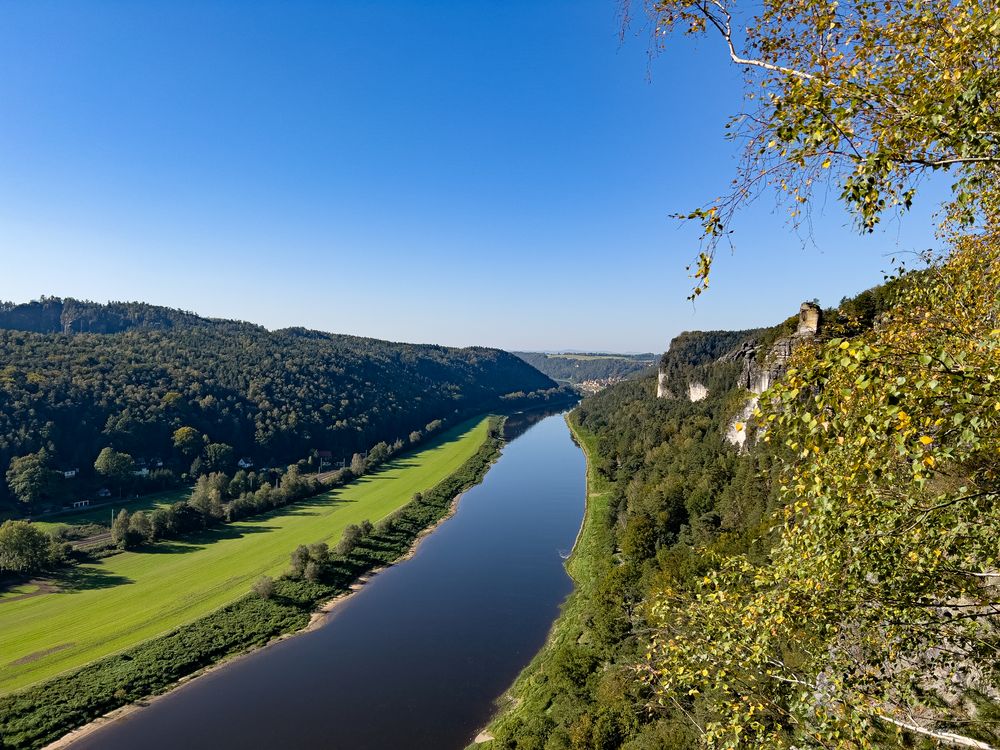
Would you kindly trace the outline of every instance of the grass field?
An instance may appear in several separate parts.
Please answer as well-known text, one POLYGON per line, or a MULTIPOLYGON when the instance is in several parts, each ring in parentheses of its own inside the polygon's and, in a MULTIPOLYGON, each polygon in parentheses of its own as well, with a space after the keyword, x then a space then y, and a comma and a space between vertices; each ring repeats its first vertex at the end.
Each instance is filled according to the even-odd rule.
POLYGON ((278 575, 288 568, 290 552, 298 545, 321 541, 335 543, 347 525, 368 519, 374 522, 408 502, 416 491, 425 491, 454 472, 476 452, 487 436, 487 418, 455 427, 418 452, 389 462, 382 470, 343 487, 254 519, 230 524, 181 541, 159 543, 141 551, 124 553, 69 570, 62 578, 9 591, 0 596, 0 694, 4 694, 116 652, 192 620, 242 596, 259 575, 278 575))
POLYGON ((94 523, 110 527, 112 513, 116 513, 123 508, 132 513, 140 510, 148 512, 157 508, 169 506, 179 501, 187 499, 191 493, 190 488, 183 488, 146 495, 137 499, 115 502, 104 507, 87 509, 72 513, 60 514, 48 520, 33 521, 37 527, 49 533, 66 526, 94 523))

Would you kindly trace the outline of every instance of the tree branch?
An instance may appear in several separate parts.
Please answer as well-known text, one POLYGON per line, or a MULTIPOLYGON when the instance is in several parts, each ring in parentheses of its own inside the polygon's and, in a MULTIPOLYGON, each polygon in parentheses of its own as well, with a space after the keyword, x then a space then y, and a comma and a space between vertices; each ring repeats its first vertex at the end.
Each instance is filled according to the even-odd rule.
POLYGON ((971 748, 975 750, 997 750, 993 746, 977 740, 950 732, 939 732, 914 724, 895 719, 881 714, 876 714, 877 718, 911 732, 931 738, 953 747, 966 748, 971 748))

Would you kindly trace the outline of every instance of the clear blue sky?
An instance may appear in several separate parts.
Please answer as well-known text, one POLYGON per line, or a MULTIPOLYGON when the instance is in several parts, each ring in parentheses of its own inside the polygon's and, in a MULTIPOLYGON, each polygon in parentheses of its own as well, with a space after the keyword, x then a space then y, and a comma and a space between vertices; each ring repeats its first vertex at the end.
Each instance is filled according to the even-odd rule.
POLYGON ((736 226, 737 253, 721 257, 711 292, 692 309, 684 267, 697 250, 696 231, 668 218, 715 196, 733 175, 735 147, 723 138, 726 115, 739 108, 740 80, 715 42, 684 43, 649 63, 645 36, 629 36, 620 44, 616 0, 418 0, 387 2, 126 1, 73 3, 36 0, 0 3, 0 299, 24 301, 44 294, 106 300, 135 299, 279 327, 294 325, 400 340, 511 348, 658 351, 680 330, 755 326, 784 320, 808 297, 831 304, 880 280, 892 254, 930 246, 928 210, 871 237, 858 237, 832 194, 806 247, 767 201, 744 214, 736 226))

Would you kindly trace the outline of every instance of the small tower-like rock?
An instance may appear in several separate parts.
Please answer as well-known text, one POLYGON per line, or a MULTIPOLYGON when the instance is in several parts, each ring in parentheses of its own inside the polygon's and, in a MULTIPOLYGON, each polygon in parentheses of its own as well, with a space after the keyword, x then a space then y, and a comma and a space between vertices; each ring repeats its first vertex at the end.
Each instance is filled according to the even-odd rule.
POLYGON ((813 336, 817 334, 821 324, 822 310, 818 304, 811 302, 803 302, 800 307, 798 327, 797 326, 796 335, 801 336, 813 336))

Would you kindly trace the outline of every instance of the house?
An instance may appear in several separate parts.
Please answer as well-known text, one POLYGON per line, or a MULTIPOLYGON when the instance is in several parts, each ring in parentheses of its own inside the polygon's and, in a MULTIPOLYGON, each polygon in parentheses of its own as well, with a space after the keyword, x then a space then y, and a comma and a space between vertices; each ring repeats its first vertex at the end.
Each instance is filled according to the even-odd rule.
POLYGON ((101 498, 105 498, 110 497, 112 493, 108 488, 102 488, 97 491, 97 496, 101 498))
POLYGON ((238 468, 243 469, 249 469, 253 468, 254 464, 252 459, 248 457, 241 457, 237 463, 238 468))
POLYGON ((79 470, 78 468, 74 468, 70 469, 66 469, 62 470, 63 477, 68 479, 77 477, 79 470))
POLYGON ((72 507, 75 509, 80 509, 88 507, 90 504, 90 500, 77 500, 72 503, 72 507))

